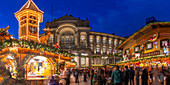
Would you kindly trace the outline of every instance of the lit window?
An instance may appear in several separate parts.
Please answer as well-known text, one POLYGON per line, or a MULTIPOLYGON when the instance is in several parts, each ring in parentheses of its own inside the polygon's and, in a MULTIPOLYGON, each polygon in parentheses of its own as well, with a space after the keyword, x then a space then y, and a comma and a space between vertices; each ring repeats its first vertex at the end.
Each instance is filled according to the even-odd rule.
POLYGON ((111 41, 113 40, 109 40, 109 45, 111 45, 111 41))
POLYGON ((70 41, 69 40, 69 38, 66 38, 66 42, 70 41))
POLYGON ((74 40, 73 36, 71 39, 72 43, 74 40))
POLYGON ((120 40, 119 43, 120 44, 123 42, 120 40))
POLYGON ((53 42, 53 35, 50 36, 50 41, 53 42))
POLYGON ((116 48, 114 52, 117 53, 117 52, 116 48))
POLYGON ((81 35, 81 40, 85 40, 85 36, 83 35, 81 35))
POLYGON ((122 52, 122 50, 119 50, 119 52, 122 52))
POLYGON ((106 39, 103 39, 103 44, 107 43, 106 42, 106 39))
POLYGON ((91 36, 90 38, 90 43, 92 43, 93 42, 93 38, 91 36))
POLYGON ((97 54, 98 53, 100 52, 100 48, 98 46, 96 49, 97 54))
POLYGON ((114 42, 114 46, 117 46, 117 40, 115 38, 114 42))
POLYGON ((64 38, 61 38, 61 42, 64 42, 64 38))
POLYGON ((100 60, 101 62, 100 58, 97 58, 96 60, 96 64, 100 64, 100 60))
POLYGON ((100 39, 98 37, 96 40, 97 43, 100 43, 100 39))
POLYGON ((111 53, 112 49, 110 47, 109 49, 109 53, 111 53))
POLYGON ((93 46, 91 46, 91 50, 93 51, 93 46))
POLYGON ((106 53, 106 48, 104 47, 103 49, 103 53, 106 53))

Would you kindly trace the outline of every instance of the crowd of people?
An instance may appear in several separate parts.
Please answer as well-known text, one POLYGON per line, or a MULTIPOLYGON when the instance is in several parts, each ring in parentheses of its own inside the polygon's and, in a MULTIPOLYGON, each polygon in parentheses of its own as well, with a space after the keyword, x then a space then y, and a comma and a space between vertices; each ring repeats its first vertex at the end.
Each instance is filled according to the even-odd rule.
POLYGON ((80 78, 83 78, 83 82, 87 82, 87 78, 89 79, 91 83, 90 85, 141 85, 165 85, 164 82, 165 79, 166 81, 166 85, 170 85, 170 68, 161 67, 161 69, 158 69, 158 67, 152 67, 150 70, 144 67, 145 68, 137 67, 131 67, 125 66, 124 68, 117 66, 113 69, 114 68, 109 68, 103 67, 95 68, 77 69, 79 68, 72 69, 66 68, 66 69, 61 71, 60 73, 63 75, 62 79, 65 80, 65 83, 61 82, 59 84, 59 80, 57 77, 57 79, 53 77, 52 78, 49 82, 50 83, 54 81, 52 80, 58 80, 58 83, 55 82, 55 84, 48 84, 51 85, 70 85, 71 74, 74 77, 75 81, 75 83, 79 83, 80 78))
POLYGON ((92 71, 91 76, 91 85, 140 85, 140 82, 143 85, 170 85, 170 68, 166 68, 162 66, 161 70, 160 68, 159 70, 158 67, 154 67, 154 69, 152 66, 151 70, 148 70, 148 69, 144 67, 145 68, 135 67, 137 68, 125 66, 124 68, 120 68, 119 66, 116 66, 116 69, 107 69, 103 68, 97 69, 92 68, 91 73, 92 71), (164 80, 166 80, 166 83, 164 83, 164 80), (109 82, 107 81, 112 80, 109 82), (140 80, 141 78, 141 82, 140 80), (112 78, 109 78, 110 77, 112 78))

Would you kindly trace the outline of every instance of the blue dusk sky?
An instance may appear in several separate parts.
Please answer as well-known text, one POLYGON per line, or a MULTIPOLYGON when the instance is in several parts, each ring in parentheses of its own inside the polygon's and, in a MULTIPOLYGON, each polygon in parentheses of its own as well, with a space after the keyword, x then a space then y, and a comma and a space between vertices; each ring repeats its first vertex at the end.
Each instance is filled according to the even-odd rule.
MULTIPOLYGON (((90 22, 90 27, 92 27, 91 31, 94 31, 108 33, 115 33, 115 35, 118 35, 123 37, 132 35, 135 32, 145 25, 146 21, 146 18, 153 16, 158 20, 163 21, 170 21, 170 8, 169 3, 170 5, 170 0, 33 0, 34 2, 39 8, 41 10, 44 12, 44 16, 43 21, 40 25, 40 33, 44 33, 42 29, 45 28, 45 24, 47 20, 51 21, 51 4, 53 4, 53 19, 55 18, 56 19, 65 15, 66 14, 70 15, 70 14, 74 17, 78 18, 79 17, 84 20, 85 20, 87 16, 90 22)), ((15 37, 16 38, 18 38, 18 22, 14 14, 16 12, 28 1, 26 0, 0 0, 0 28, 3 28, 9 25, 9 33, 15 37)))

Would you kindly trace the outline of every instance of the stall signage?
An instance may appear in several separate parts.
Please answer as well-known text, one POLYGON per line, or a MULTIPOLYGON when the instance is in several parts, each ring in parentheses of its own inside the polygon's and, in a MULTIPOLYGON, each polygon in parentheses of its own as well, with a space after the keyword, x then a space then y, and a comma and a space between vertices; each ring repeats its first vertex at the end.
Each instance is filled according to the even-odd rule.
POLYGON ((158 34, 155 30, 154 32, 156 32, 150 37, 148 39, 149 42, 153 42, 153 41, 157 40, 158 36, 158 34))
POLYGON ((170 33, 159 33, 159 35, 166 36, 170 36, 170 33))
POLYGON ((160 55, 160 51, 156 51, 154 52, 147 53, 143 54, 140 54, 141 57, 145 57, 149 56, 160 55))

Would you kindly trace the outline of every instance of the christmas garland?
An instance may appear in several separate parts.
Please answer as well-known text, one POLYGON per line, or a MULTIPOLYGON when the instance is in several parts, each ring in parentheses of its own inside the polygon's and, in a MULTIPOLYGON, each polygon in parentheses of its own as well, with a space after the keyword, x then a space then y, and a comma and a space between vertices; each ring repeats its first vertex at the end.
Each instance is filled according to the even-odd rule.
POLYGON ((63 54, 65 56, 70 57, 75 55, 70 53, 69 53, 66 51, 62 50, 58 48, 52 47, 54 46, 50 46, 43 44, 35 43, 34 41, 20 40, 13 39, 9 40, 6 40, 3 42, 0 41, 0 50, 4 49, 5 48, 17 46, 15 47, 28 48, 35 50, 39 50, 43 49, 41 50, 46 51, 58 54, 63 54))
POLYGON ((167 55, 157 55, 159 56, 154 56, 141 58, 137 59, 132 59, 128 61, 120 61, 117 63, 115 64, 120 64, 133 62, 137 62, 140 61, 138 62, 143 61, 154 59, 162 58, 166 58, 170 56, 170 55, 166 56, 167 55))

